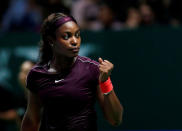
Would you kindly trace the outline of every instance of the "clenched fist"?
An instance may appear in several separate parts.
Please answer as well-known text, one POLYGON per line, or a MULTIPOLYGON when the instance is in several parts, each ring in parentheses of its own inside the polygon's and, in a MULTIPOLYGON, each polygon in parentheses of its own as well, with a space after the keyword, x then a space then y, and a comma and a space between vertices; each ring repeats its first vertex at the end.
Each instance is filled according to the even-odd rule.
POLYGON ((99 79, 100 82, 105 82, 111 74, 112 70, 114 66, 112 63, 107 60, 102 60, 104 59, 100 58, 98 60, 100 64, 99 65, 100 74, 99 79))

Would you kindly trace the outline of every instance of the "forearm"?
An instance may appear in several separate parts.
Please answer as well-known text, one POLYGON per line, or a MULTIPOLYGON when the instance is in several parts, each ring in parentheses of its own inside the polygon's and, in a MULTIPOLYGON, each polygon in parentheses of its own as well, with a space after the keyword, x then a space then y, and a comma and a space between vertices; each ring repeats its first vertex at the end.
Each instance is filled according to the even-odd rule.
POLYGON ((100 104, 104 113, 104 115, 109 122, 113 125, 116 126, 120 124, 122 120, 123 110, 123 108, 113 89, 113 87, 112 83, 110 79, 111 72, 114 66, 112 63, 107 60, 103 60, 102 58, 99 58, 99 69, 100 73, 99 78, 99 83, 98 96, 100 104), (103 95, 107 93, 110 92, 108 95, 103 95))
POLYGON ((106 95, 104 95, 104 105, 103 103, 104 113, 106 118, 112 125, 116 126, 120 124, 122 122, 123 108, 114 91, 114 89, 110 94, 106 95))
POLYGON ((33 120, 32 120, 27 116, 25 116, 22 122, 21 129, 21 131, 38 131, 39 129, 39 123, 33 122, 33 120))
POLYGON ((38 131, 40 126, 41 117, 42 111, 42 107, 40 99, 37 95, 38 94, 33 93, 29 91, 28 92, 28 103, 26 111, 24 115, 24 116, 21 126, 21 131, 38 131))

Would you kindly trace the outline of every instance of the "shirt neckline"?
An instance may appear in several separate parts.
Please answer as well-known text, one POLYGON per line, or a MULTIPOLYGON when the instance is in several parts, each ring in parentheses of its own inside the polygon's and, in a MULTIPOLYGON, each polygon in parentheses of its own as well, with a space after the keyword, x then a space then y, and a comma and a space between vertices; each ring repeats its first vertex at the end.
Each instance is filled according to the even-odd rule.
MULTIPOLYGON (((62 73, 60 72, 56 73, 52 73, 48 71, 48 70, 50 66, 50 60, 47 64, 43 65, 43 70, 44 68, 45 73, 53 75, 60 75, 62 73)), ((78 55, 75 59, 75 61, 70 69, 70 72, 76 64, 78 60, 78 56, 79 57, 78 55)))

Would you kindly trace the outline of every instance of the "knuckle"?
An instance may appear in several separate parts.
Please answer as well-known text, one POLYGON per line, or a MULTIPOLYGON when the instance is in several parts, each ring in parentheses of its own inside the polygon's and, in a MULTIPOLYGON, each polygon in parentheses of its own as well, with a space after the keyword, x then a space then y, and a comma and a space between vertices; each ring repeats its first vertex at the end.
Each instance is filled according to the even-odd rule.
POLYGON ((114 66, 115 65, 111 64, 111 67, 114 68, 114 66))

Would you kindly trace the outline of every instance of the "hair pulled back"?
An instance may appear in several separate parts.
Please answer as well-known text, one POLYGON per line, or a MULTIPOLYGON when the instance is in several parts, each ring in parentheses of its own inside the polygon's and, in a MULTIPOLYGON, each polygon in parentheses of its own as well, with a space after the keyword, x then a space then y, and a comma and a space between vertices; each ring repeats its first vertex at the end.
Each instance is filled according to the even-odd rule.
MULTIPOLYGON (((51 40, 56 40, 56 29, 59 27, 55 25, 57 24, 55 23, 59 22, 57 21, 64 17, 69 16, 69 15, 62 13, 53 13, 47 17, 43 22, 42 26, 41 27, 41 39, 40 43, 39 60, 39 64, 45 64, 49 62, 53 57, 53 54, 51 45, 53 41, 51 40)), ((75 22, 77 21, 71 16, 69 17, 72 17, 75 22)))

